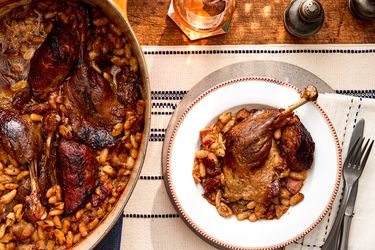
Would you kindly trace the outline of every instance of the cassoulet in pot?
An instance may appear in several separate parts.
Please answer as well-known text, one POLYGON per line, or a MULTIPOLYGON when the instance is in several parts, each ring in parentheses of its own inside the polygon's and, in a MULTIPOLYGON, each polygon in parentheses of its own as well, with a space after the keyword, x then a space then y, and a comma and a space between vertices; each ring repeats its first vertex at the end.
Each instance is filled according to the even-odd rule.
POLYGON ((15 8, 0 18, 0 241, 0 249, 63 249, 72 247, 90 234, 112 209, 126 186, 138 155, 145 122, 145 102, 142 93, 138 62, 126 37, 98 8, 79 1, 65 1, 43 0, 15 8))

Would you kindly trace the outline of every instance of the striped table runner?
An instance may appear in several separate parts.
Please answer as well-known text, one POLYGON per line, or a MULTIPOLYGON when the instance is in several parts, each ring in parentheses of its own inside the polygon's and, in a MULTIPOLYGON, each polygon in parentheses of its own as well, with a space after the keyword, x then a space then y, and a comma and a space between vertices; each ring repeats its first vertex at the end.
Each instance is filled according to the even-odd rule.
MULTIPOLYGON (((301 67, 310 71, 328 83, 339 95, 328 95, 324 97, 322 106, 327 108, 327 112, 333 121, 342 143, 344 150, 346 146, 345 133, 349 133, 358 118, 364 116, 369 117, 368 112, 373 112, 373 125, 375 121, 375 86, 375 45, 266 45, 264 46, 222 46, 172 47, 143 47, 150 74, 152 94, 152 116, 151 135, 146 158, 140 179, 124 211, 122 231, 121 249, 208 249, 213 248, 195 235, 181 220, 172 205, 165 190, 161 169, 161 151, 165 132, 170 118, 179 102, 193 85, 210 73, 225 66, 235 63, 251 60, 274 60, 287 62, 301 67), (343 104, 341 108, 347 112, 347 119, 336 109, 329 109, 333 99, 337 107, 337 103, 343 104)), ((317 248, 321 245, 333 219, 330 212, 320 225, 313 232, 290 247, 296 249, 310 249, 317 248)), ((353 219, 353 235, 359 234, 355 219, 353 219)), ((368 244, 369 239, 375 244, 375 239, 364 237, 364 244, 368 244)), ((333 209, 339 205, 337 201, 333 209)))

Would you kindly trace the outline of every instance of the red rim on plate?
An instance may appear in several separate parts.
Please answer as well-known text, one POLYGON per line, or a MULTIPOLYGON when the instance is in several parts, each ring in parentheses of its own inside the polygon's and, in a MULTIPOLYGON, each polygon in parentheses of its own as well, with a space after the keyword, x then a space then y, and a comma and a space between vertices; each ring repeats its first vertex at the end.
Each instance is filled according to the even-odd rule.
POLYGON ((258 80, 267 82, 287 87, 299 93, 303 92, 296 87, 288 83, 270 78, 264 77, 243 77, 223 82, 212 87, 207 90, 200 95, 192 102, 188 105, 178 119, 176 124, 173 128, 170 139, 171 140, 164 142, 168 144, 167 148, 163 147, 163 152, 166 148, 166 157, 165 162, 163 161, 165 185, 172 203, 183 220, 198 236, 216 247, 234 249, 274 249, 283 247, 297 241, 311 231, 314 227, 318 225, 330 209, 338 191, 341 177, 341 168, 342 162, 341 155, 341 151, 338 138, 334 128, 329 118, 322 108, 315 102, 314 103, 315 107, 319 110, 327 123, 336 145, 337 161, 337 173, 334 190, 331 195, 328 203, 323 211, 314 222, 299 234, 286 241, 277 244, 264 247, 241 247, 226 243, 209 235, 196 225, 187 215, 181 205, 176 195, 171 178, 171 157, 174 140, 176 136, 177 131, 190 110, 201 100, 209 94, 216 90, 226 86, 241 82, 241 81, 258 80))

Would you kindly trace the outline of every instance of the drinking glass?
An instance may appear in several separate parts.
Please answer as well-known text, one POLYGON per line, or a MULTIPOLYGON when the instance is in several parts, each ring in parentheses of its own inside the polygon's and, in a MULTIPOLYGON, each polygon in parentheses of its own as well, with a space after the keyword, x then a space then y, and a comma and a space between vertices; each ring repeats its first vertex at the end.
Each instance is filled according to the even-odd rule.
POLYGON ((173 0, 173 6, 176 13, 191 29, 201 32, 211 32, 223 26, 228 23, 234 11, 235 7, 235 0, 173 0))

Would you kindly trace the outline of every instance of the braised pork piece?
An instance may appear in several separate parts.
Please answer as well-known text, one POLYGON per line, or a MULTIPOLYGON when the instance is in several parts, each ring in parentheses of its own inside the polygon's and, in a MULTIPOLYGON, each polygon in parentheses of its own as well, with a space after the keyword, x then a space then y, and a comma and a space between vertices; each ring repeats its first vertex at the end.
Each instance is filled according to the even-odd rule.
POLYGON ((303 199, 303 194, 299 192, 303 185, 303 181, 306 177, 306 171, 312 167, 315 145, 310 134, 292 111, 307 101, 316 100, 317 96, 316 89, 310 86, 303 93, 300 101, 284 110, 270 109, 254 109, 250 110, 242 109, 234 116, 228 111, 219 117, 218 121, 200 132, 201 138, 201 150, 196 153, 193 171, 193 177, 196 183, 201 183, 205 192, 204 196, 211 204, 215 205, 219 214, 225 218, 234 214, 240 220, 248 219, 252 221, 260 219, 268 219, 279 218, 288 210, 289 206, 295 205, 303 199))
POLYGON ((125 188, 138 155, 138 149, 142 140, 145 102, 142 98, 142 84, 138 71, 138 63, 132 52, 130 43, 122 32, 97 8, 77 0, 60 1, 56 0, 41 0, 15 8, 0 18, 0 225, 0 249, 63 249, 71 247, 89 234, 112 209, 121 193, 125 188))
POLYGON ((59 155, 58 159, 60 168, 62 173, 62 178, 61 182, 64 195, 64 209, 67 214, 70 214, 78 209, 94 191, 97 177, 98 162, 95 158, 95 153, 88 146, 72 141, 61 140, 58 149, 59 155))

